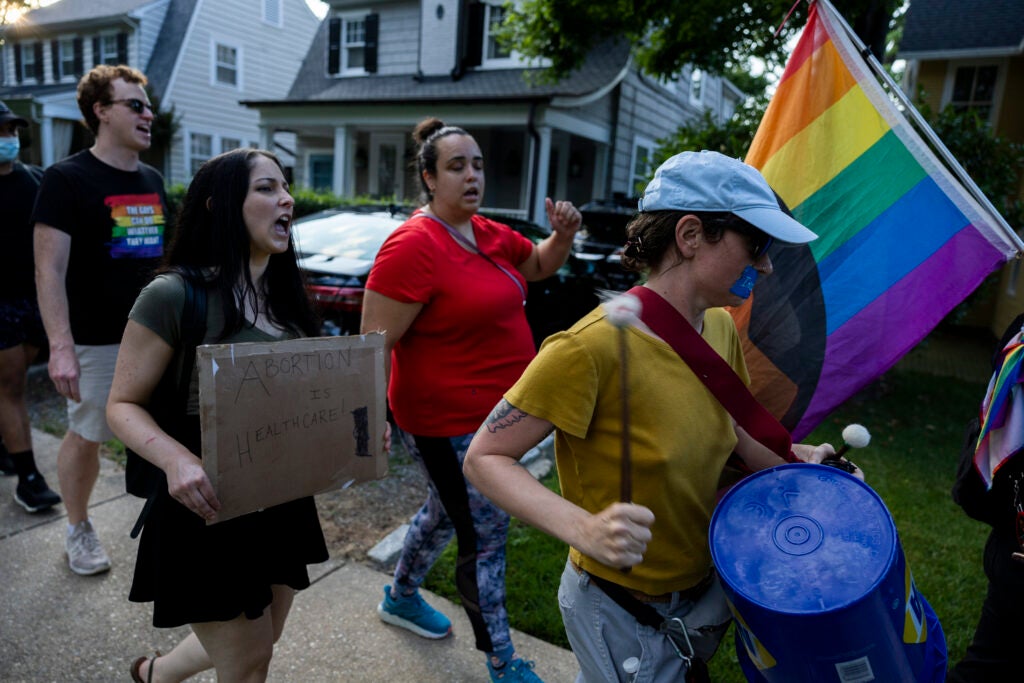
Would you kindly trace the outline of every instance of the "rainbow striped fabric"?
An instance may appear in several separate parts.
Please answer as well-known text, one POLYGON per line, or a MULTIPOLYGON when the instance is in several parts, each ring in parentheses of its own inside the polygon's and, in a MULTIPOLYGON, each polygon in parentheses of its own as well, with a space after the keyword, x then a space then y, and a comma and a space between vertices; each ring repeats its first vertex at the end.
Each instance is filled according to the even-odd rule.
POLYGON ((991 377, 987 392, 981 406, 979 419, 980 429, 974 460, 975 465, 987 486, 991 488, 994 475, 1007 460, 1024 447, 1024 401, 1021 371, 1024 358, 1024 334, 1018 332, 1002 350, 998 367, 991 377))
POLYGON ((820 236, 807 246, 772 250, 775 274, 759 282, 750 300, 732 312, 745 342, 755 396, 800 440, 833 409, 896 363, 989 274, 1016 253, 1016 247, 999 225, 998 218, 976 202, 937 158, 889 98, 824 0, 812 3, 809 18, 745 160, 759 169, 797 217, 820 236))

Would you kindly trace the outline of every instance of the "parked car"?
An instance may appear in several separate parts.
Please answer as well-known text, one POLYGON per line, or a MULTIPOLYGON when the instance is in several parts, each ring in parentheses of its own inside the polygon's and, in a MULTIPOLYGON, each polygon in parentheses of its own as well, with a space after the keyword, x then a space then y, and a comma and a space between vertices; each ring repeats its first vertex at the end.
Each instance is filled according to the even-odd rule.
POLYGON ((600 288, 612 291, 626 291, 637 282, 637 274, 624 270, 621 266, 622 251, 625 243, 625 227, 637 212, 637 200, 620 195, 616 195, 609 199, 594 199, 580 206, 583 226, 576 236, 575 254, 578 259, 587 264, 586 275, 593 278, 600 288))
MULTIPOLYGON (((408 210, 403 207, 356 207, 324 211, 296 220, 293 229, 299 264, 306 278, 307 287, 324 322, 324 333, 330 335, 358 333, 366 280, 377 253, 388 236, 408 218, 408 210)), ((598 304, 598 289, 607 288, 607 279, 585 253, 581 256, 574 251, 567 263, 553 276, 542 281, 529 283, 526 312, 536 344, 554 332, 565 329, 598 304)), ((508 225, 536 243, 550 235, 549 229, 515 217, 488 213, 489 217, 508 225)))

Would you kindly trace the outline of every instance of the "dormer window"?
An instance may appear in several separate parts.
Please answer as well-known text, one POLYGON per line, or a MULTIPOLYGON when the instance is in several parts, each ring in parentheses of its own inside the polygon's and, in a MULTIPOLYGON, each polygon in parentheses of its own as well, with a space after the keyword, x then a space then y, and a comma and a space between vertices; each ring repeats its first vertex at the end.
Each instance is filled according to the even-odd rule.
POLYGON ((115 65, 128 63, 127 33, 111 33, 94 37, 92 41, 93 63, 115 65))
POLYGON ((115 65, 119 63, 118 58, 117 39, 117 35, 105 35, 101 37, 101 47, 100 62, 104 64, 115 65))
POLYGON ((497 37, 509 11, 504 0, 472 0, 467 6, 466 25, 464 29, 465 46, 461 65, 466 68, 501 69, 525 67, 542 67, 548 65, 548 60, 542 59, 526 61, 516 52, 500 42, 497 37))
POLYGON ((496 37, 498 31, 505 18, 507 9, 503 6, 491 5, 486 5, 485 30, 485 43, 486 47, 485 62, 497 60, 509 60, 512 56, 512 51, 500 44, 496 37))
POLYGON ((377 41, 379 21, 379 15, 375 14, 343 16, 331 18, 328 23, 328 37, 327 70, 329 75, 359 75, 377 72, 377 41))

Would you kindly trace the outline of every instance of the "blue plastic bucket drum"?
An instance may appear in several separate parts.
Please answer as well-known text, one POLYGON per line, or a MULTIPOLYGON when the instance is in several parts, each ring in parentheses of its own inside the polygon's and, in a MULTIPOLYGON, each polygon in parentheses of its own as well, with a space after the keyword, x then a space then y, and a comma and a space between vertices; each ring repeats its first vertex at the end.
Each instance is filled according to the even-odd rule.
POLYGON ((944 681, 946 668, 946 645, 940 622, 913 582, 892 518, 879 496, 863 482, 835 468, 817 465, 790 464, 759 472, 742 480, 720 501, 710 524, 711 554, 726 593, 737 626, 737 653, 748 681, 768 681, 772 683, 814 683, 919 682, 944 681))

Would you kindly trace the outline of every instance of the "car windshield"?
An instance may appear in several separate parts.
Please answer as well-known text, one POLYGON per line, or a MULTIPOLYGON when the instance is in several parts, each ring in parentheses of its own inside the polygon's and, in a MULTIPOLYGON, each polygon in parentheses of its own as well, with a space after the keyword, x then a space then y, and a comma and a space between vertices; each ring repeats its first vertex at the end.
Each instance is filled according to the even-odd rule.
POLYGON ((296 249, 302 257, 317 254, 352 259, 373 260, 386 238, 400 225, 401 221, 386 215, 358 214, 336 214, 296 223, 294 227, 296 249))

